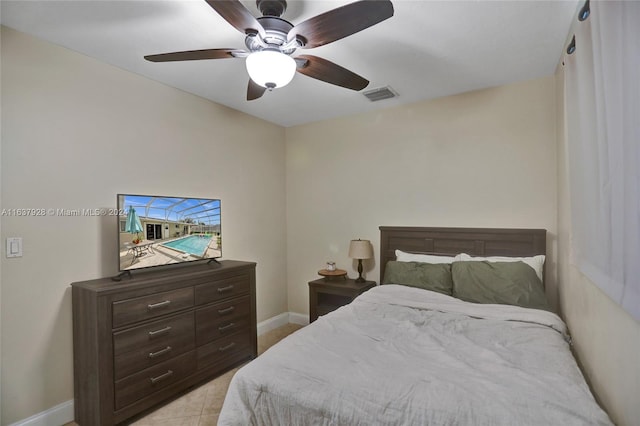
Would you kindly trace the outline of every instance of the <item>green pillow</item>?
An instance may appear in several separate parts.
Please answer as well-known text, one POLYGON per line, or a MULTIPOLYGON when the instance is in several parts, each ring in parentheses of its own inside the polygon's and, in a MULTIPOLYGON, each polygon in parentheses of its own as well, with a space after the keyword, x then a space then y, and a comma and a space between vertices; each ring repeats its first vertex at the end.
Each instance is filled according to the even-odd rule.
POLYGON ((526 308, 541 309, 551 311, 546 298, 543 286, 534 269, 523 262, 460 261, 452 263, 453 296, 462 300, 477 303, 517 305, 526 308))
POLYGON ((451 295, 453 286, 451 275, 451 264, 434 264, 419 262, 409 262, 389 261, 386 265, 383 284, 400 284, 408 286, 421 288, 442 293, 447 295, 451 295))

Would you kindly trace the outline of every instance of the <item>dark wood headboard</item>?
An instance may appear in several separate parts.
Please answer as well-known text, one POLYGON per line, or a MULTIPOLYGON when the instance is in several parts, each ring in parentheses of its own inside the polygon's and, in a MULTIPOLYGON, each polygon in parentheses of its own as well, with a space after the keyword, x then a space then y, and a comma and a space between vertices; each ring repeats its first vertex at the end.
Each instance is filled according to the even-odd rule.
POLYGON ((461 253, 477 256, 504 256, 525 257, 539 255, 546 255, 546 230, 542 229, 469 228, 408 227, 380 226, 380 283, 383 282, 386 262, 396 259, 395 254, 396 249, 412 253, 443 255, 455 255, 461 253))

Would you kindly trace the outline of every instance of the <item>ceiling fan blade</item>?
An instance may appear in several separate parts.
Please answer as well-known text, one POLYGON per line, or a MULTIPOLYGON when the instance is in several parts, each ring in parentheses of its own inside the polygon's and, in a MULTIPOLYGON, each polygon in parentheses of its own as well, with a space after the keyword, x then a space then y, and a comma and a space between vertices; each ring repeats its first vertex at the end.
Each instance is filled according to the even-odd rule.
POLYGON ((246 7, 238 0, 206 0, 207 3, 223 18, 239 31, 246 34, 253 33, 258 33, 263 39, 267 34, 262 26, 246 7))
POLYGON ((266 88, 257 84, 253 80, 249 79, 249 81, 247 91, 247 101, 249 101, 254 100, 259 98, 263 95, 266 90, 266 88))
POLYGON ((311 18, 293 27, 289 32, 287 37, 289 42, 300 37, 305 44, 302 48, 313 48, 327 44, 358 32, 385 20, 394 15, 394 9, 390 0, 362 0, 329 11, 311 18))
POLYGON ((335 85, 358 91, 364 89, 369 83, 369 81, 347 69, 340 66, 334 63, 319 57, 310 55, 299 55, 296 59, 305 59, 306 63, 302 66, 298 67, 297 71, 310 77, 335 85))
POLYGON ((217 59, 233 58, 237 56, 242 56, 246 53, 244 50, 232 49, 223 49, 212 49, 196 50, 175 52, 151 55, 148 55, 144 57, 147 61, 156 62, 187 61, 194 60, 217 59))

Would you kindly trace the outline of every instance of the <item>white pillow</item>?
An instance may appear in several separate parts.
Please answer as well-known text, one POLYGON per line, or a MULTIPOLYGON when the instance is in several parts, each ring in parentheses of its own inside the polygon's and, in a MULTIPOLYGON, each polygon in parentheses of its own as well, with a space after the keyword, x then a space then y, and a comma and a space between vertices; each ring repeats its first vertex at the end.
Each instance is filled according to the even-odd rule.
POLYGON ((500 262, 512 262, 521 261, 533 268, 541 282, 544 282, 543 275, 543 269, 545 258, 544 254, 531 257, 505 257, 501 256, 481 257, 473 257, 465 253, 463 253, 455 257, 457 261, 477 261, 500 262))
POLYGON ((460 260, 455 257, 449 256, 442 256, 422 254, 417 254, 404 252, 400 250, 395 250, 396 261, 403 262, 419 262, 435 264, 444 264, 451 263, 455 260, 460 260))

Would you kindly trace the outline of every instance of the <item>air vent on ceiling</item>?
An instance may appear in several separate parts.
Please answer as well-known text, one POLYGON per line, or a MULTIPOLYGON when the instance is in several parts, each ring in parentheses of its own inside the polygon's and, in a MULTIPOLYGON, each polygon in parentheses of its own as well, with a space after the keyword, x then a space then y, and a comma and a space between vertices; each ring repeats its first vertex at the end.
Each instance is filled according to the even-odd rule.
POLYGON ((364 96, 368 98, 369 100, 373 102, 391 98, 399 96, 390 86, 385 86, 387 87, 382 87, 363 92, 364 96))

